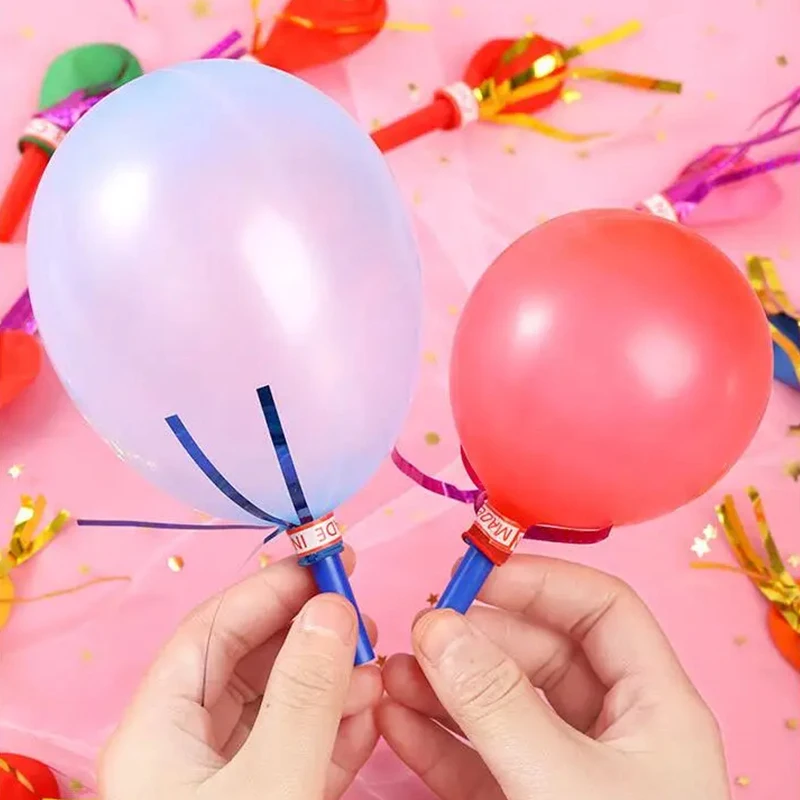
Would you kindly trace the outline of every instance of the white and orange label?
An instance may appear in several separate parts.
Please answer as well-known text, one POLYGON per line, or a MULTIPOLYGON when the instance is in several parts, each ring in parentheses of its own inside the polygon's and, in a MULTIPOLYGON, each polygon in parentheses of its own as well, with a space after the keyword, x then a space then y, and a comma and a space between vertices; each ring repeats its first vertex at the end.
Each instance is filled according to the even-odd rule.
POLYGON ((62 128, 46 119, 40 118, 34 118, 28 123, 23 132, 23 137, 28 137, 37 139, 43 142, 45 145, 55 149, 61 144, 67 133, 62 128))
POLYGON ((509 554, 513 552, 524 535, 524 530, 515 523, 498 513, 485 502, 476 514, 475 525, 498 549, 509 554))
POLYGON ((332 513, 326 516, 300 527, 292 529, 287 532, 296 553, 301 558, 321 551, 331 546, 342 542, 342 534, 332 513))
POLYGON ((674 222, 679 222, 678 216, 674 207, 664 195, 660 194, 656 194, 640 203, 642 207, 654 215, 674 222))
POLYGON ((460 115, 459 122, 459 128, 479 119, 480 111, 479 103, 474 91, 466 82, 458 82, 440 89, 441 92, 449 97, 457 107, 460 115))

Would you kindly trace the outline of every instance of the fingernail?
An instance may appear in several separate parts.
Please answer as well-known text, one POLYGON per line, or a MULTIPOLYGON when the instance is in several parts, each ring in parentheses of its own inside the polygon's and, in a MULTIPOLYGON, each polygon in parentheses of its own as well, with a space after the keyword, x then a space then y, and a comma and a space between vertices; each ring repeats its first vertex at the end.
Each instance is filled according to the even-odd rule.
POLYGON ((471 636, 471 631, 463 616, 451 610, 440 610, 428 613, 421 617, 415 628, 418 638, 419 649, 424 657, 433 664, 437 664, 442 661, 447 651, 464 639, 471 636))
POLYGON ((344 644, 350 645, 355 641, 356 619, 354 610, 351 604, 335 595, 330 594, 313 597, 306 605, 301 615, 300 623, 303 630, 333 635, 340 639, 344 644))

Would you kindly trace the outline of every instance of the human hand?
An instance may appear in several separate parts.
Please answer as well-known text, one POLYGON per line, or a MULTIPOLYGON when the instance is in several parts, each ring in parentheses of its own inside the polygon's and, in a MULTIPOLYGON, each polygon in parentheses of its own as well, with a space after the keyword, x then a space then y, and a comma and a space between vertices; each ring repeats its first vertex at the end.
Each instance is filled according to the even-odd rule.
POLYGON ((727 773, 716 721, 686 676, 662 631, 641 599, 621 581, 586 567, 533 556, 515 556, 491 575, 478 598, 492 607, 472 607, 465 618, 449 610, 428 612, 417 619, 412 633, 415 656, 395 655, 385 665, 382 678, 390 699, 378 706, 378 729, 400 758, 443 800, 676 800, 726 800, 729 796, 727 773), (473 748, 457 737, 467 737, 473 748))
MULTIPOLYGON (((353 607, 337 594, 315 596, 311 575, 292 558, 265 568, 209 602, 189 616, 155 662, 100 762, 100 790, 105 800, 329 800, 341 796, 378 741, 373 710, 382 693, 380 671, 372 664, 352 669, 358 625, 353 607)), ((355 564, 352 550, 342 554, 349 573, 355 564)))

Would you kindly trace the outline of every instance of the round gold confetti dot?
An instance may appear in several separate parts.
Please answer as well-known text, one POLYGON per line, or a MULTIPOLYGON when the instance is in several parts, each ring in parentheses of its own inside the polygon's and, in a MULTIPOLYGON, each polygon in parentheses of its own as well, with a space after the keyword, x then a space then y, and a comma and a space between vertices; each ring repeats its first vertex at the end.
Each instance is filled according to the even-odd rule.
POLYGON ((15 464, 8 468, 7 472, 10 477, 15 480, 20 477, 24 469, 23 465, 19 464, 15 464))
POLYGON ((384 515, 389 516, 393 516, 395 512, 393 508, 389 507, 388 507, 383 510, 384 515))
POLYGON ((782 67, 787 66, 788 62, 787 56, 783 55, 779 55, 776 57, 776 61, 777 65, 782 67))
POLYGON ((458 306, 450 304, 447 309, 447 313, 452 316, 457 316, 460 312, 460 310, 458 306))
POLYGON ((87 650, 85 650, 81 652, 81 660, 85 662, 89 662, 93 659, 93 655, 91 651, 87 650))
POLYGON ((428 364, 434 365, 437 363, 438 359, 436 355, 433 351, 426 351, 423 355, 423 360, 428 364))
POLYGON ((184 560, 181 556, 177 555, 173 555, 168 558, 167 563, 170 570, 174 572, 179 572, 183 569, 184 565, 184 560))
POLYGON ((751 782, 749 777, 743 775, 735 777, 735 782, 738 786, 745 787, 749 786, 751 782))
POLYGON ((706 100, 714 100, 718 97, 717 96, 716 92, 712 90, 707 90, 704 95, 706 100))
POLYGON ((439 434, 435 432, 429 432, 425 434, 424 440, 426 444, 430 446, 434 446, 440 444, 441 438, 439 434))
POLYGON ((734 644, 738 646, 742 646, 746 644, 748 640, 746 636, 742 635, 736 635, 733 640, 734 644))
POLYGON ((262 569, 268 566, 270 562, 270 558, 267 554, 261 553, 263 554, 259 554, 259 564, 262 569))
POLYGON ((516 148, 514 145, 510 144, 505 144, 503 147, 504 152, 509 155, 516 155, 516 148))
POLYGON ((796 718, 788 718, 785 723, 786 728, 791 731, 796 731, 800 726, 800 721, 796 718))

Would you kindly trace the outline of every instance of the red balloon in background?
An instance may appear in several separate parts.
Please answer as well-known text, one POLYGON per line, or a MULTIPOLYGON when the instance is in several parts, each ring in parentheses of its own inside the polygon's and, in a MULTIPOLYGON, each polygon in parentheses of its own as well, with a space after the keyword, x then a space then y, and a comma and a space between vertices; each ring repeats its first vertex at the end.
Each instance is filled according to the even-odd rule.
POLYGON ((746 280, 727 257, 694 231, 639 211, 592 210, 568 214, 539 226, 516 241, 485 272, 466 303, 454 340, 451 369, 451 402, 462 445, 494 508, 524 526, 542 524, 581 529, 636 523, 667 513, 705 492, 735 463, 753 437, 767 405, 772 385, 772 347, 764 312, 746 280))
POLYGON ((53 773, 45 764, 34 759, 14 754, 0 753, 0 800, 40 800, 44 798, 60 798, 58 783, 53 773))

